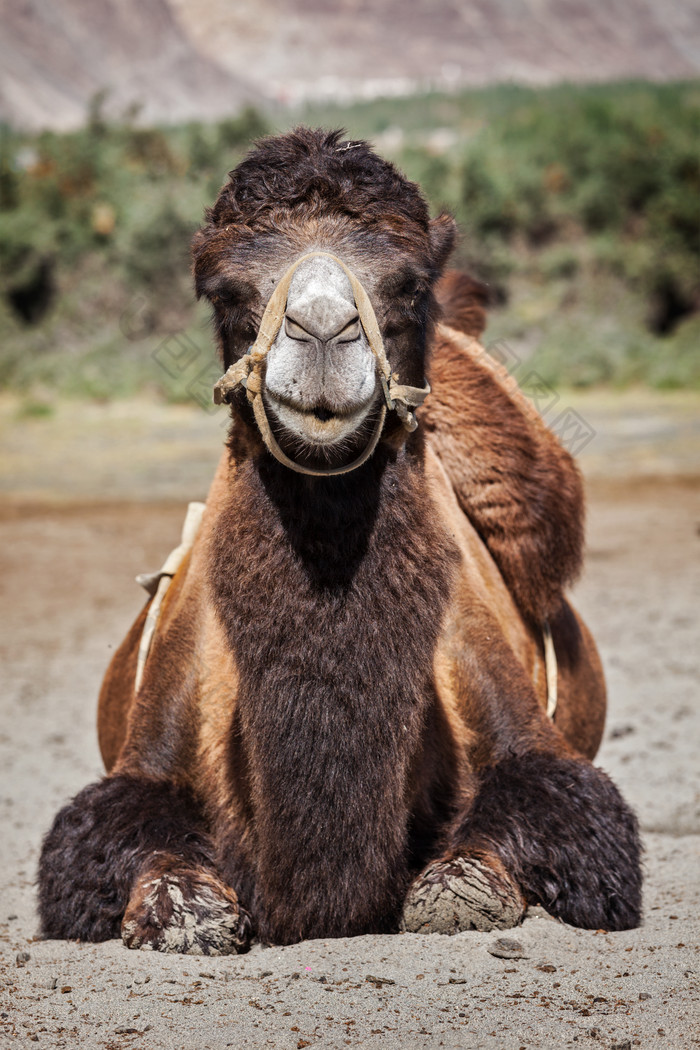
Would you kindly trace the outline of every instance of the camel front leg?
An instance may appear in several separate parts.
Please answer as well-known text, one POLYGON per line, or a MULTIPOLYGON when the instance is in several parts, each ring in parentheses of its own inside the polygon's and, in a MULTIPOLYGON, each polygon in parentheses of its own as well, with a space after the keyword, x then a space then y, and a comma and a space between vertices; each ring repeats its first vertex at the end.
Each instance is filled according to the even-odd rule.
POLYGON ((235 892, 220 880, 214 864, 213 849, 200 810, 190 792, 167 782, 119 774, 87 787, 59 812, 43 844, 39 867, 39 909, 43 936, 98 941, 121 936, 128 947, 206 955, 230 954, 247 948, 251 933, 250 919, 238 902, 235 892))
POLYGON ((410 889, 404 907, 402 925, 407 930, 430 932, 455 932, 459 929, 492 929, 515 925, 523 916, 525 903, 540 903, 551 915, 575 926, 593 929, 620 930, 638 926, 641 915, 641 850, 636 819, 609 778, 587 761, 538 752, 508 757, 485 771, 474 804, 453 826, 447 850, 421 873, 410 889))

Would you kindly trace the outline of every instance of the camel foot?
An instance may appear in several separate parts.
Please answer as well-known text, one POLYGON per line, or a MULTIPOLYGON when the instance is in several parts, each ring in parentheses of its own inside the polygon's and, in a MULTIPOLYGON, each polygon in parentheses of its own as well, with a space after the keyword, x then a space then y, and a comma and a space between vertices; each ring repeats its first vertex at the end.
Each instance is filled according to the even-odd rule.
POLYGON ((399 928, 404 932, 452 934, 466 930, 486 931, 514 927, 522 920, 526 906, 522 893, 497 859, 491 857, 459 856, 449 860, 441 860, 431 863, 412 884, 404 904, 399 928))
POLYGON ((251 937, 251 923, 248 915, 239 905, 236 893, 208 870, 179 867, 164 871, 161 865, 150 867, 139 879, 132 893, 121 927, 122 939, 127 948, 195 955, 216 956, 241 952, 247 948, 251 937))

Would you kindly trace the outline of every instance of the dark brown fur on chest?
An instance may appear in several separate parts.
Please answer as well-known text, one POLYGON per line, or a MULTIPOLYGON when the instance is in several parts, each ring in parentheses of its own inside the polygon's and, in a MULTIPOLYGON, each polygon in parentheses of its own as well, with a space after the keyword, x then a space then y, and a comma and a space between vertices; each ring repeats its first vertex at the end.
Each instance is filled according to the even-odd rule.
MULTIPOLYGON (((210 573, 217 609, 227 631, 240 676, 237 710, 229 747, 230 774, 247 796, 248 827, 225 861, 229 876, 258 917, 259 934, 277 942, 322 935, 344 935, 393 927, 411 870, 420 862, 421 813, 413 813, 415 757, 434 721, 433 658, 457 553, 429 502, 419 454, 384 452, 348 478, 312 480, 280 471, 275 463, 249 461, 240 469, 214 543, 210 573)), ((449 798, 435 803, 449 809, 449 798)))

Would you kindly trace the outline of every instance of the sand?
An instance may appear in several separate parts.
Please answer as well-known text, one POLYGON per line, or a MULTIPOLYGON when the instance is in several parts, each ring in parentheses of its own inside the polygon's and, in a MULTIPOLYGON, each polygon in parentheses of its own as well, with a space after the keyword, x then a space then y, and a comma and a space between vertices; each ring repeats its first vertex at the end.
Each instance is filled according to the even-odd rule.
POLYGON ((588 567, 574 597, 600 643, 610 690, 609 720, 597 763, 609 772, 639 815, 646 848, 644 924, 637 930, 613 934, 573 929, 534 909, 515 931, 441 936, 401 935, 307 942, 282 949, 254 946, 246 956, 211 959, 129 951, 117 941, 94 945, 38 940, 34 881, 41 838, 61 803, 102 772, 95 734, 96 695, 106 664, 143 600, 133 574, 157 566, 178 538, 185 501, 203 496, 222 437, 221 422, 175 409, 144 416, 144 406, 78 412, 17 422, 15 409, 4 404, 0 430, 5 453, 0 487, 12 492, 0 513, 2 604, 2 682, 0 698, 0 807, 3 849, 0 858, 0 1047, 191 1048, 446 1048, 685 1047, 700 1046, 700 705, 696 702, 700 667, 700 458, 692 456, 697 414, 627 406, 622 412, 590 402, 586 409, 601 438, 581 457, 589 477, 588 567), (630 439, 647 413, 650 425, 637 441, 630 439))

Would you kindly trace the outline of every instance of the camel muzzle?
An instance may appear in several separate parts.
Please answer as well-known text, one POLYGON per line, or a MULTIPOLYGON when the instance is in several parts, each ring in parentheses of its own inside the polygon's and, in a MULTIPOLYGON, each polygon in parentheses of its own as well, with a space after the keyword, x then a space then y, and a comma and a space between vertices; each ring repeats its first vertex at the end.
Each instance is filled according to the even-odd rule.
POLYGON ((368 460, 375 450, 380 439, 388 411, 396 411, 405 429, 410 432, 417 428, 417 420, 412 409, 422 404, 430 391, 429 383, 420 388, 400 384, 398 375, 392 372, 387 358, 381 333, 371 301, 360 281, 337 256, 329 252, 312 252, 298 259, 285 273, 274 290, 266 306, 255 342, 247 353, 232 365, 214 386, 214 402, 218 404, 227 403, 232 392, 239 386, 244 386, 264 443, 274 458, 293 471, 314 476, 330 476, 348 473, 356 469, 368 460), (263 392, 264 381, 262 367, 286 317, 288 293, 295 271, 305 261, 319 256, 331 259, 341 267, 350 281, 360 321, 376 363, 376 371, 383 393, 383 401, 370 440, 360 455, 348 465, 325 468, 312 468, 296 462, 287 456, 279 445, 270 425, 264 403, 263 392))

